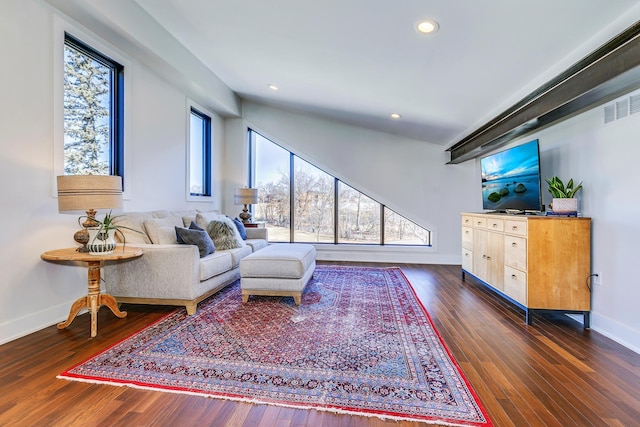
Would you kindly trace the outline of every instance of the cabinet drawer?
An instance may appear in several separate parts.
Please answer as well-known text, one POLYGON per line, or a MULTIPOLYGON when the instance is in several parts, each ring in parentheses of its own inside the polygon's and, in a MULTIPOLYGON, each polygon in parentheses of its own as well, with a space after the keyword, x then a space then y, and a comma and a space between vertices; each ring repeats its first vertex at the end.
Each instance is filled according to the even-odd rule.
POLYGON ((527 238, 519 237, 508 235, 504 235, 504 263, 509 266, 523 270, 527 270, 527 238))
POLYGON ((504 232, 506 233, 518 235, 523 236, 527 236, 527 221, 522 221, 512 220, 506 219, 504 225, 504 232))
POLYGON ((526 273, 508 266, 504 266, 504 293, 511 298, 524 305, 527 305, 527 275, 526 273))
POLYGON ((473 225, 473 227, 478 228, 486 228, 487 221, 486 218, 482 217, 472 217, 473 225))
POLYGON ((462 215, 462 226, 467 227, 472 227, 473 225, 473 217, 469 215, 462 215))
POLYGON ((503 219, 495 218, 488 218, 487 221, 486 226, 488 230, 494 231, 498 231, 502 232, 504 229, 504 221, 503 219))
POLYGON ((462 269, 469 272, 473 273, 473 252, 470 250, 463 248, 462 251, 462 269))
POLYGON ((462 227, 462 247, 470 250, 473 249, 473 228, 464 226, 466 227, 462 227))

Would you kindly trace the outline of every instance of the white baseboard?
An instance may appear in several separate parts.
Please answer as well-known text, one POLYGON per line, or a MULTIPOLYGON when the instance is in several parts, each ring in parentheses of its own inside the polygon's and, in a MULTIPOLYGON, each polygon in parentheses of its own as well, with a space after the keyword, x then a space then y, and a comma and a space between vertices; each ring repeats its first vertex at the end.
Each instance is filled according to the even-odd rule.
POLYGON ((461 265, 461 255, 443 255, 436 252, 431 248, 404 247, 356 245, 316 245, 316 259, 322 261, 340 261, 363 262, 400 263, 461 265))
POLYGON ((639 354, 640 354, 640 330, 631 328, 615 320, 596 312, 591 312, 591 329, 605 336, 639 354))
MULTIPOLYGON (((73 300, 66 303, 63 303, 38 312, 28 314, 19 318, 13 319, 7 322, 0 324, 0 345, 27 335, 63 321, 68 317, 70 309, 74 301, 73 300)), ((79 314, 87 311, 82 310, 79 314)))

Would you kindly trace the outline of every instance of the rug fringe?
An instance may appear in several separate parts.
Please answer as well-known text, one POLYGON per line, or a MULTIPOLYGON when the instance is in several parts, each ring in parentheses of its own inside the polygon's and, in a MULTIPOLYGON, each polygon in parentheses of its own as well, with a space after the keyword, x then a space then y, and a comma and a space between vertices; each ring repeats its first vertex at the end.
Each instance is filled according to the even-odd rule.
POLYGON ((133 388, 142 390, 167 392, 209 398, 261 405, 267 405, 305 410, 314 410, 339 414, 343 415, 364 416, 384 420, 420 422, 426 424, 451 427, 468 427, 480 424, 472 423, 461 424, 459 423, 453 423, 442 420, 432 419, 428 420, 366 412, 359 412, 336 408, 323 406, 301 405, 282 403, 265 400, 232 396, 221 394, 217 394, 198 392, 193 392, 186 390, 167 388, 161 388, 141 385, 132 383, 90 379, 60 374, 55 378, 66 380, 94 384, 133 388))

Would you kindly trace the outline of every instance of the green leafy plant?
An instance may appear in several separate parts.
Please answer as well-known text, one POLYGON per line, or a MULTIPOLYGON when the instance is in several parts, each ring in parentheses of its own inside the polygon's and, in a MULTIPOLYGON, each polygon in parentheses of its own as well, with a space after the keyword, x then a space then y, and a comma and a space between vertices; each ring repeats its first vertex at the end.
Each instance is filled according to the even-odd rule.
POLYGON ((553 198, 574 198, 577 192, 583 188, 581 181, 575 188, 573 179, 570 179, 565 186, 562 180, 556 176, 551 177, 553 178, 546 178, 546 182, 548 183, 548 191, 552 194, 553 198))
POLYGON ((123 240, 123 250, 126 244, 126 239, 124 233, 120 230, 125 229, 142 234, 142 232, 125 226, 115 224, 117 219, 123 215, 113 215, 111 210, 105 216, 103 220, 101 221, 97 219, 89 217, 85 215, 78 218, 79 225, 83 219, 88 220, 89 223, 92 223, 91 227, 99 228, 94 239, 105 240, 109 234, 112 229, 115 235, 119 233, 119 237, 123 240))

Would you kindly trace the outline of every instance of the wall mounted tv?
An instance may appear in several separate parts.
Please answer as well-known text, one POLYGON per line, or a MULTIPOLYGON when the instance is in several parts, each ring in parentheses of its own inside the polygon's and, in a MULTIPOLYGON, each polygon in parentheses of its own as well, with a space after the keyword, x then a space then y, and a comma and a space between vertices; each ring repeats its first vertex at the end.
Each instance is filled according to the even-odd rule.
POLYGON ((540 162, 538 139, 527 143, 481 158, 482 193, 483 209, 504 212, 517 212, 540 211, 542 206, 541 197, 540 162))

